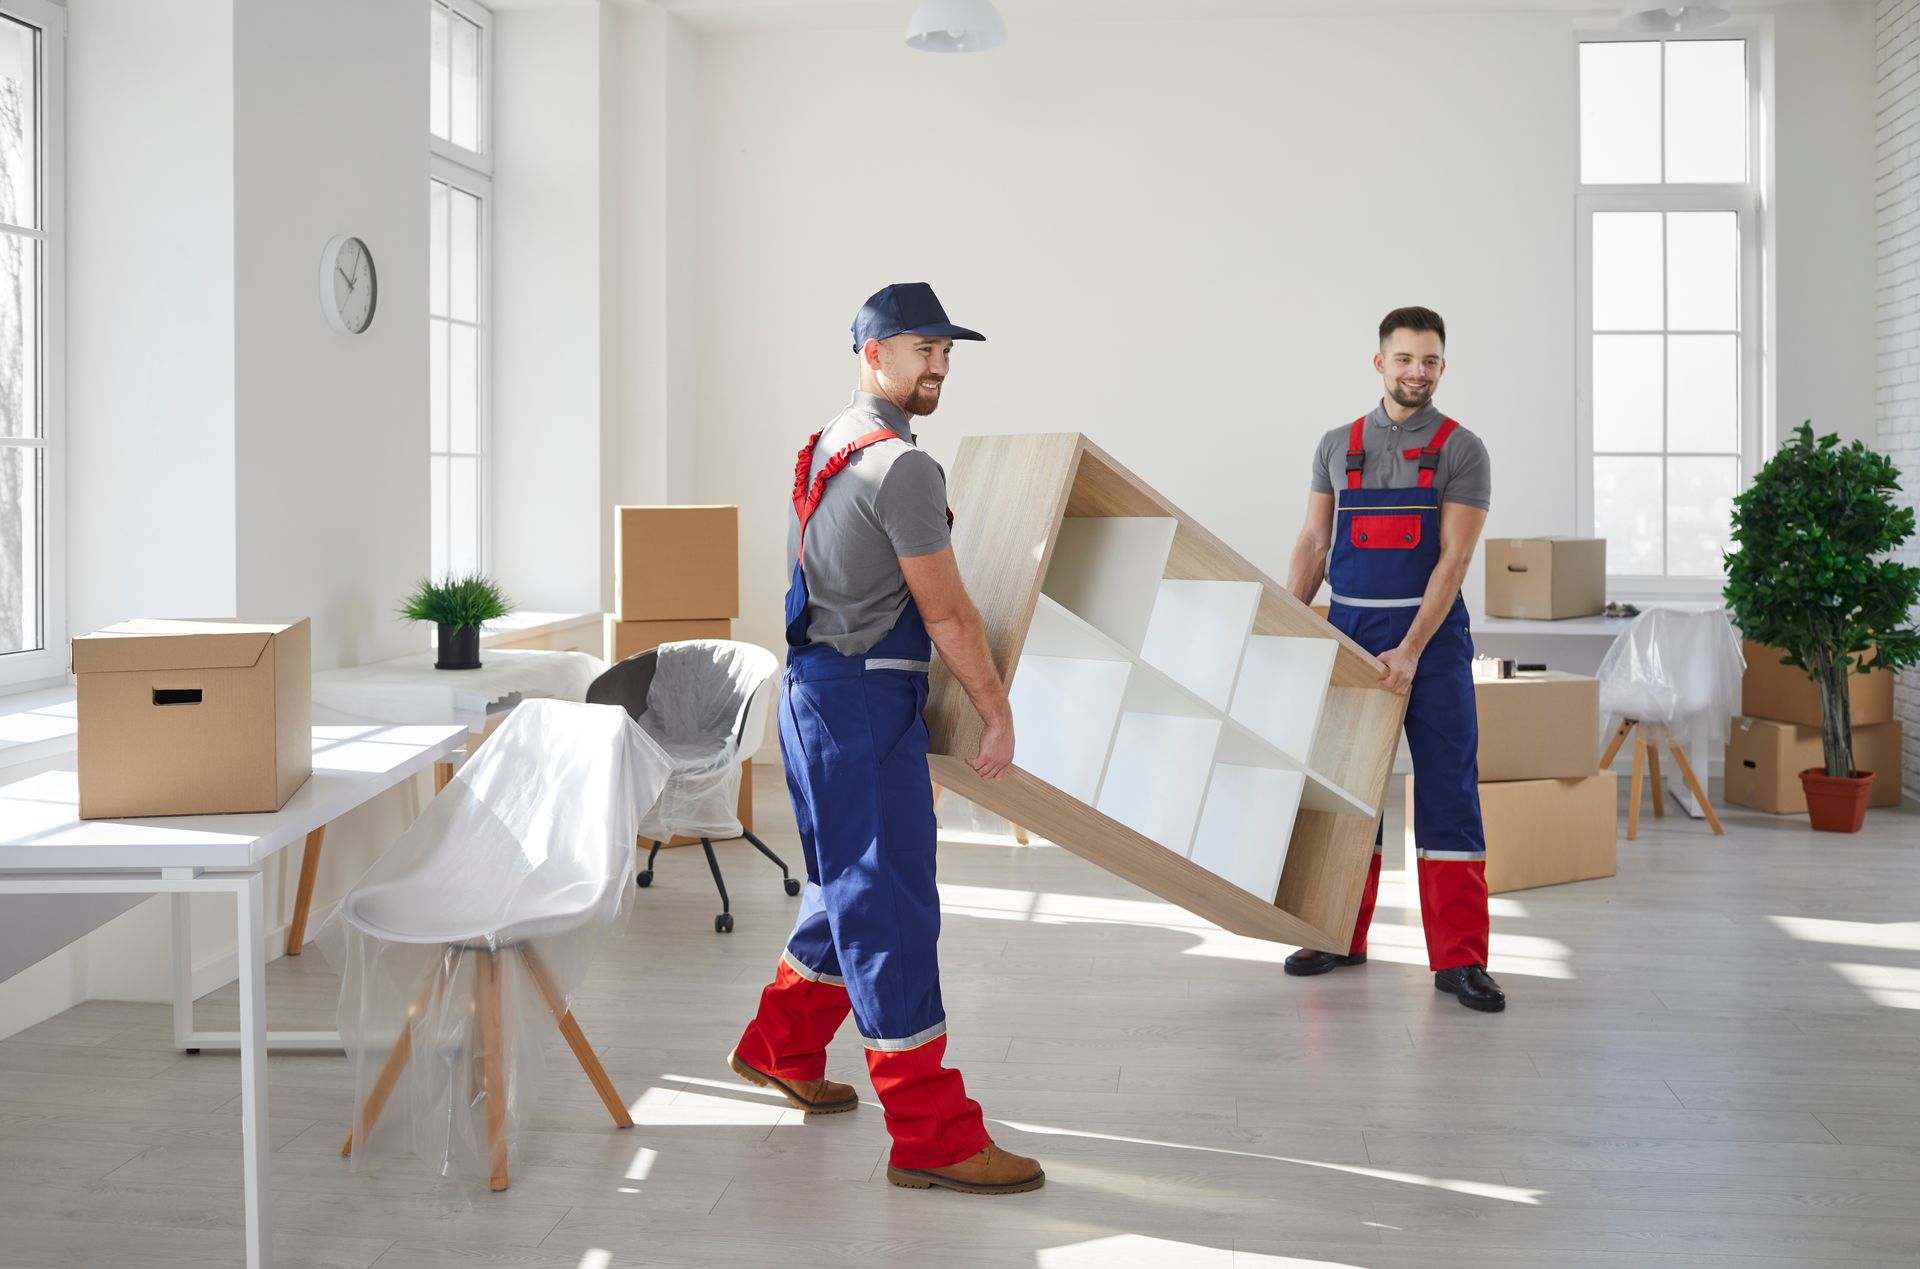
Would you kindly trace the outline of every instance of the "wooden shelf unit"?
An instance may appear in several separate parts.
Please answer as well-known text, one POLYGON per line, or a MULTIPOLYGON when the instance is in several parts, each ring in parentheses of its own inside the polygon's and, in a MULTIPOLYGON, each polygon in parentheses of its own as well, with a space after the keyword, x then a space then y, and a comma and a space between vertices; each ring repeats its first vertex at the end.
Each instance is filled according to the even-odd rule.
POLYGON ((1350 937, 1404 713, 1405 698, 1382 690, 1380 663, 1078 433, 965 438, 950 478, 955 550, 968 589, 981 611, 996 664, 1009 684, 1016 726, 1016 767, 996 783, 982 780, 965 763, 978 749, 979 720, 956 680, 936 667, 928 711, 935 781, 1189 910, 1242 934, 1301 945, 1343 948, 1350 937))

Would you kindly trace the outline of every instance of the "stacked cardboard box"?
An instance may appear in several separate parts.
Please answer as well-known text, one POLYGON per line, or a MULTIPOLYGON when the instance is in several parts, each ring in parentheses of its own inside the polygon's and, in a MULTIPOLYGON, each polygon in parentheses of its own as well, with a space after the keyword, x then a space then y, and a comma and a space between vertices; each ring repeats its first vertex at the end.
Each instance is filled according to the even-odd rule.
MULTIPOLYGON (((609 662, 621 660, 671 641, 732 638, 732 620, 739 615, 737 506, 618 506, 614 508, 615 576, 615 611, 604 618, 605 656, 609 662)), ((744 827, 753 828, 751 762, 743 768, 738 815, 744 827)), ((675 839, 670 845, 688 844, 689 839, 675 839)))
POLYGON ((1485 544, 1485 611, 1491 617, 1558 620, 1601 613, 1605 609, 1606 540, 1591 538, 1538 538, 1530 539, 1488 539, 1485 544))
MULTIPOLYGON (((1479 797, 1487 849, 1486 874, 1490 894, 1614 875, 1617 820, 1615 773, 1598 770, 1598 681, 1591 677, 1543 671, 1508 679, 1476 679, 1475 692, 1479 732, 1479 797)), ((1414 780, 1407 779, 1408 841, 1412 842, 1414 780)))
MULTIPOLYGON (((1747 665, 1742 686, 1742 715, 1734 719, 1725 755, 1725 796, 1728 803, 1773 813, 1802 815, 1807 809, 1799 772, 1824 765, 1818 688, 1805 671, 1783 664, 1779 650, 1748 642, 1743 646, 1747 665)), ((1876 773, 1868 804, 1875 806, 1898 806, 1902 800, 1902 726, 1893 717, 1894 674, 1887 671, 1855 672, 1848 686, 1856 769, 1876 773)))

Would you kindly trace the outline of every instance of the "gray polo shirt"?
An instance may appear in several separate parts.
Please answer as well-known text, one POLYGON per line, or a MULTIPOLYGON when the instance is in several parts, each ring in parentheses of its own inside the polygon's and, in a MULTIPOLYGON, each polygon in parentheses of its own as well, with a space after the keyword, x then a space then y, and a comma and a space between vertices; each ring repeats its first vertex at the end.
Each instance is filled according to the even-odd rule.
MULTIPOLYGON (((1419 479, 1418 448, 1428 443, 1445 414, 1428 403, 1402 423, 1394 424, 1381 403, 1366 416, 1363 443, 1365 451, 1362 488, 1374 489, 1414 487, 1419 479)), ((1440 501, 1459 503, 1485 510, 1490 507, 1491 485, 1490 461, 1484 443, 1465 427, 1456 427, 1441 449, 1433 483, 1440 501)), ((1346 489, 1346 459, 1350 429, 1348 424, 1327 433, 1314 451, 1310 489, 1321 494, 1346 489)))
MULTIPOLYGON (((897 560, 935 553, 949 545, 944 471, 935 459, 917 448, 908 416, 890 401, 856 391, 848 407, 827 426, 815 449, 809 483, 832 454, 868 433, 883 427, 896 432, 897 439, 882 441, 854 454, 844 469, 830 480, 807 528, 804 565, 809 594, 807 637, 849 655, 865 653, 892 629, 911 597, 897 560)), ((798 551, 798 516, 790 510, 786 559, 790 566, 798 551)))

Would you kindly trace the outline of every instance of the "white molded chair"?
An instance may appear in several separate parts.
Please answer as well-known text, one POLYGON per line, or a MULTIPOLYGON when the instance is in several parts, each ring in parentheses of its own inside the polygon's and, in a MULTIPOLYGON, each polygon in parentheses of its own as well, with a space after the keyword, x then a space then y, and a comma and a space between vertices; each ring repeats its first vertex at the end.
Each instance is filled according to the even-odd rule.
MULTIPOLYGON (((443 1136, 440 1162, 449 1167, 456 1141, 475 1131, 467 1119, 473 1100, 484 1103, 489 1188, 507 1189, 508 1109, 532 1093, 508 1081, 537 1074, 540 1047, 526 1017, 509 1016, 502 986, 517 963, 526 973, 619 1128, 633 1126, 630 1115, 570 1011, 568 997, 601 939, 625 912, 635 830, 667 781, 667 757, 622 711, 598 705, 535 699, 521 703, 404 835, 350 890, 330 923, 348 942, 340 1012, 343 1034, 364 1038, 369 1018, 412 998, 394 1046, 362 1102, 341 1153, 352 1155, 357 1138, 365 1144, 415 1051, 434 1060, 414 1075, 408 1137, 443 1136), (455 997, 459 977, 471 978, 471 1005, 455 997), (536 1043, 510 1046, 510 1034, 536 1043), (477 1065, 478 1090, 466 1088, 477 1065), (413 989, 424 962, 426 982, 413 989)), ((368 1046, 349 1038, 350 1051, 364 1061, 368 1046)))
POLYGON ((603 673, 587 690, 588 702, 621 705, 671 758, 672 774, 652 814, 645 816, 639 833, 653 842, 646 864, 635 879, 640 888, 651 886, 655 860, 663 842, 679 835, 699 839, 724 908, 713 923, 716 932, 730 932, 734 924, 726 888, 711 841, 742 836, 782 870, 785 893, 796 897, 802 888, 783 860, 739 821, 737 809, 742 765, 758 751, 764 740, 778 660, 771 652, 750 643, 724 640, 671 642, 625 659, 603 673))
POLYGON ((1628 736, 1637 727, 1631 780, 1627 838, 1637 837, 1643 775, 1650 775, 1655 816, 1665 815, 1659 752, 1663 745, 1669 750, 1717 836, 1723 827, 1683 749, 1691 734, 1699 730, 1709 738, 1724 739, 1730 718, 1738 710, 1744 661, 1739 638, 1723 610, 1694 611, 1652 606, 1616 638, 1598 669, 1601 715, 1621 720, 1599 765, 1608 768, 1628 736))

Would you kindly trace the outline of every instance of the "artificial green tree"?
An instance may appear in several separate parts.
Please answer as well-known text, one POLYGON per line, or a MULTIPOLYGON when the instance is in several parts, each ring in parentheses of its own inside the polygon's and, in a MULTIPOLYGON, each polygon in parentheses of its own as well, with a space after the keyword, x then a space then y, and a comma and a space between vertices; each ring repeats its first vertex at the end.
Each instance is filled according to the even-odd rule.
POLYGON ((1785 663, 1806 671, 1819 688, 1826 775, 1844 778, 1854 774, 1848 683, 1855 668, 1897 670, 1920 663, 1920 631, 1914 628, 1914 609, 1920 598, 1920 567, 1901 564, 1891 555, 1915 534, 1915 509, 1898 503, 1899 473, 1893 461, 1857 440, 1843 446, 1837 434, 1815 438, 1809 420, 1761 469, 1747 491, 1735 498, 1725 597, 1732 620, 1748 640, 1783 651, 1785 663))

